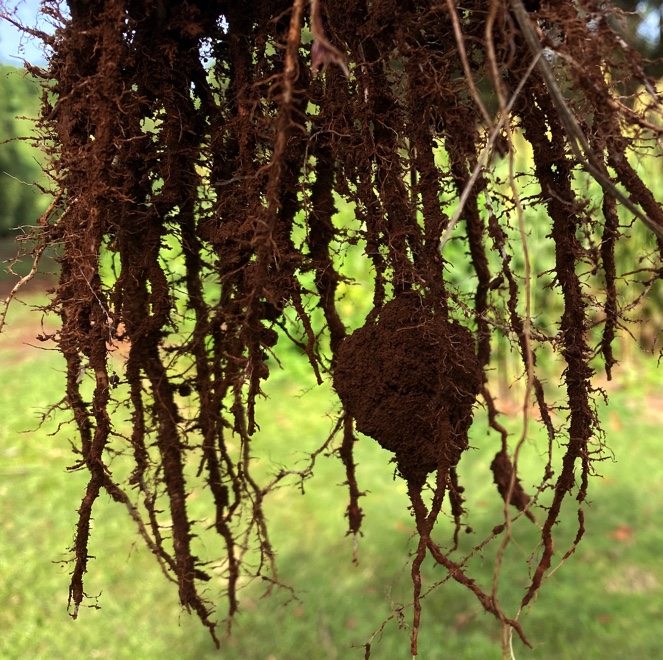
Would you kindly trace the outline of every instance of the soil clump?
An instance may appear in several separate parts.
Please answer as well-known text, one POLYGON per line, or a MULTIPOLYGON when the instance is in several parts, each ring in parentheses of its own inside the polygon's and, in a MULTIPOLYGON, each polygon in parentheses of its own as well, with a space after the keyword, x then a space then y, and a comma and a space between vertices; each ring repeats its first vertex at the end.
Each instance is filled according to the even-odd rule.
POLYGON ((446 469, 457 464, 462 453, 468 446, 467 433, 472 421, 472 411, 482 380, 482 372, 476 357, 472 333, 460 324, 432 311, 418 293, 405 293, 385 304, 376 323, 369 322, 344 340, 337 351, 334 372, 334 386, 349 413, 355 418, 357 429, 376 440, 383 448, 394 453, 399 472, 407 480, 423 484, 428 474, 439 468, 446 469))

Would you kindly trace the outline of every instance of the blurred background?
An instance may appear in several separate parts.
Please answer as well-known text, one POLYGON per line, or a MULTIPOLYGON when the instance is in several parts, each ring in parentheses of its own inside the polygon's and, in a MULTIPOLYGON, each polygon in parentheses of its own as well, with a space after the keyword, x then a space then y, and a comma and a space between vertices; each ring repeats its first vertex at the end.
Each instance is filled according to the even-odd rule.
MULTIPOLYGON (((267 507, 283 583, 295 590, 277 589, 267 597, 265 584, 243 584, 242 608, 219 652, 196 619, 181 611, 174 586, 166 581, 136 533, 126 512, 109 501, 100 502, 92 536, 92 560, 86 586, 91 605, 74 621, 67 615, 68 553, 86 474, 66 471, 75 461, 69 442, 75 440, 74 428, 59 428, 51 413, 63 389, 63 362, 51 346, 35 338, 57 328, 57 320, 40 312, 56 279, 57 264, 50 259, 10 308, 6 330, 0 337, 0 632, 0 658, 232 658, 265 659, 361 658, 370 639, 374 658, 408 657, 410 609, 394 616, 410 599, 409 555, 415 546, 404 483, 394 478, 390 455, 369 439, 358 444, 358 483, 367 494, 360 502, 366 514, 357 565, 352 563, 353 540, 345 535, 346 480, 338 460, 322 457, 303 495, 293 488, 274 492, 267 507)), ((663 323, 663 298, 655 288, 630 326, 637 341, 620 340, 614 382, 598 381, 608 392, 611 406, 598 406, 611 454, 602 462, 590 488, 586 536, 571 559, 550 577, 530 612, 523 613, 522 622, 534 649, 515 646, 518 658, 663 658, 660 628, 663 610, 663 462, 659 459, 663 416, 663 380, 654 349, 663 323)), ((49 204, 33 119, 38 114, 41 90, 22 67, 22 59, 41 66, 46 60, 39 46, 6 20, 0 20, 0 259, 0 297, 3 301, 30 264, 29 260, 10 266, 26 232, 49 204)), ((273 371, 259 417, 263 423, 255 447, 264 477, 278 465, 302 459, 330 433, 335 403, 328 386, 315 387, 302 356, 292 351, 281 358, 286 369, 273 371)), ((466 590, 448 582, 430 593, 424 602, 420 658, 501 658, 501 629, 466 590)), ((475 532, 460 544, 468 552, 502 517, 487 458, 469 453, 461 467, 475 532)), ((538 531, 525 521, 514 528, 515 542, 507 552, 501 577, 503 605, 516 605, 528 583, 528 568, 536 557, 538 531)), ((618 2, 635 14, 624 15, 624 34, 651 58, 663 54, 661 2, 618 2)), ((496 377, 500 406, 513 433, 520 432, 519 391, 508 386, 518 367, 506 345, 495 347, 499 356, 496 377)), ((0 4, 25 24, 49 30, 48 22, 37 18, 37 1, 0 4)), ((490 585, 496 548, 490 545, 470 562, 471 573, 490 585)), ((635 228, 630 248, 621 252, 622 272, 636 259, 641 245, 652 240, 635 228)), ((568 527, 557 530, 564 551, 575 534, 573 503, 567 503, 568 527)), ((490 433, 479 413, 470 442, 478 446, 490 433)), ((534 458, 546 439, 534 426, 527 444, 534 458)), ((445 578, 440 569, 427 567, 424 589, 445 578)), ((358 287, 347 300, 358 309, 369 304, 358 287)), ((210 584, 209 598, 223 602, 223 583, 210 584)), ((660 187, 660 165, 651 165, 651 188, 660 187)), ((547 387, 555 388, 560 369, 550 364, 547 387)), ((546 293, 535 303, 545 323, 546 293)), ((652 64, 652 75, 663 74, 652 64)))

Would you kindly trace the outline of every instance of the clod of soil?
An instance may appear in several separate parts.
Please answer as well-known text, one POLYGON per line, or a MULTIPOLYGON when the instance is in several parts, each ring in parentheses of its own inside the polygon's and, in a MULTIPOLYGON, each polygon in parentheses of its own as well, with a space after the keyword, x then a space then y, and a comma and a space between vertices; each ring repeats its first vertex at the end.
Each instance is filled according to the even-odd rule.
POLYGON ((381 311, 377 322, 369 322, 344 340, 337 351, 334 368, 334 386, 346 409, 355 419, 358 430, 374 439, 385 449, 394 452, 399 471, 406 480, 423 484, 428 473, 440 468, 447 470, 458 463, 462 453, 468 446, 467 433, 472 421, 472 409, 481 384, 482 372, 477 358, 472 334, 460 324, 432 311, 418 293, 405 293, 388 302, 381 311))

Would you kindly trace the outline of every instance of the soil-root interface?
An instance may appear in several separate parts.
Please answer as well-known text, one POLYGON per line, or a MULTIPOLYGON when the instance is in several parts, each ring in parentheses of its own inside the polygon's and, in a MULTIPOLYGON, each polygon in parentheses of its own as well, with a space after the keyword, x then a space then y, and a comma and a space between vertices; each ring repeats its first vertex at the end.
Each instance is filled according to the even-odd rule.
MULTIPOLYGON (((413 558, 412 653, 416 653, 423 595, 420 569, 427 556, 475 594, 482 606, 527 643, 517 615, 502 611, 496 585, 480 586, 469 573, 466 558, 455 557, 459 532, 469 520, 458 468, 470 445, 469 434, 480 401, 500 441, 473 439, 491 457, 496 496, 503 500, 505 515, 490 537, 508 546, 514 516, 541 522, 541 549, 520 607, 532 601, 552 565, 555 527, 567 495, 577 499, 577 544, 584 532, 583 511, 593 459, 600 456, 590 360, 602 358, 609 376, 615 361, 612 344, 621 320, 615 253, 621 238, 618 205, 661 236, 663 213, 629 158, 633 149, 650 150, 660 136, 659 102, 637 56, 617 35, 620 16, 598 1, 559 2, 390 0, 217 2, 166 0, 69 0, 66 16, 56 0, 43 0, 43 9, 58 25, 44 82, 42 128, 52 152, 50 173, 60 196, 35 233, 40 244, 58 247, 62 272, 51 303, 63 323, 55 339, 67 362, 66 401, 78 431, 76 469, 90 472, 75 533, 70 599, 73 617, 84 601, 92 512, 102 491, 127 508, 165 573, 177 583, 181 602, 216 634, 211 603, 203 598, 205 581, 223 575, 229 618, 237 609, 240 576, 260 576, 280 585, 263 511, 264 498, 288 475, 309 476, 312 467, 280 471, 269 484, 256 481, 251 462, 256 406, 276 343, 294 342, 306 356, 319 382, 330 377, 344 407, 333 437, 324 442, 343 462, 347 476, 349 533, 359 534, 362 515, 353 451, 357 429, 394 454, 395 469, 407 485, 419 539, 413 558), (527 401, 534 400, 550 442, 539 488, 520 482, 518 449, 501 424, 487 377, 496 341, 506 338, 520 357, 527 401), (360 328, 341 312, 340 298, 354 275, 343 255, 361 245, 370 276, 372 308, 360 328), (553 418, 537 373, 537 352, 556 351, 565 362, 566 399, 553 418), (195 537, 206 525, 190 516, 188 494, 203 483, 209 496, 213 526, 226 552, 222 559, 203 556, 195 537), (535 325, 532 312, 541 274, 551 290, 548 325, 535 325), (533 231, 550 249, 548 263, 529 260, 526 241, 533 231), (436 538, 441 511, 456 523, 449 547, 436 538), (516 172, 515 142, 533 151, 530 172, 516 172), (642 83, 638 99, 620 97, 621 81, 642 83), (336 212, 341 199, 355 210, 352 220, 336 212), (122 366, 110 355, 119 344, 127 356, 122 366), (552 449, 563 446, 561 464, 552 449)), ((645 287, 660 276, 655 248, 638 275, 645 287)))

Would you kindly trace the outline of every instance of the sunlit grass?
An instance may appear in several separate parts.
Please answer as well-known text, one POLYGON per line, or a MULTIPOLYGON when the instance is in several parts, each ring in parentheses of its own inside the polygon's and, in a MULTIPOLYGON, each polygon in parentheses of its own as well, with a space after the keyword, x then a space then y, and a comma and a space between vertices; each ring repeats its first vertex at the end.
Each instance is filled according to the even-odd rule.
MULTIPOLYGON (((357 452, 359 485, 367 494, 361 501, 366 516, 359 544, 359 565, 352 565, 353 539, 345 535, 346 492, 342 467, 335 458, 322 458, 303 496, 295 488, 276 491, 266 505, 283 582, 295 589, 296 600, 284 589, 262 599, 266 585, 252 583, 242 591, 242 609, 219 654, 197 620, 180 610, 174 585, 165 580, 149 552, 144 549, 125 510, 102 497, 96 510, 86 590, 101 609, 85 608, 75 622, 66 613, 69 565, 62 563, 72 542, 76 513, 86 481, 85 473, 65 471, 75 460, 69 445, 75 430, 66 427, 52 438, 53 422, 36 431, 39 413, 58 400, 63 388, 63 363, 57 354, 23 346, 38 325, 39 315, 17 306, 6 337, 0 337, 4 387, 0 389, 0 503, 2 507, 0 545, 0 658, 362 658, 363 646, 392 610, 410 600, 408 557, 413 531, 404 485, 394 477, 389 455, 368 438, 360 441, 357 452)), ((609 444, 617 459, 602 462, 590 488, 586 537, 572 558, 548 581, 523 623, 535 650, 516 645, 517 658, 660 658, 658 627, 663 613, 663 561, 659 553, 663 538, 663 461, 658 460, 662 416, 655 363, 639 358, 623 367, 624 386, 611 392, 611 409, 600 408, 609 444)), ((306 371, 293 356, 289 373, 275 371, 260 413, 261 431, 254 444, 260 471, 268 472, 270 463, 290 463, 320 444, 330 431, 334 403, 328 385, 313 388, 306 371)), ((499 626, 467 591, 449 582, 425 599, 420 648, 420 658, 501 658, 499 626)), ((475 531, 461 543, 466 551, 500 521, 501 509, 488 467, 495 438, 488 435, 479 409, 471 443, 487 450, 466 455, 462 474, 475 531)), ((537 530, 525 519, 517 525, 502 573, 501 601, 511 608, 520 600, 527 583, 528 559, 536 549, 537 530)), ((373 658, 408 657, 410 609, 405 610, 402 625, 391 620, 373 644, 373 658)), ((471 571, 485 587, 492 580, 494 546, 471 562, 471 571)), ((559 552, 565 551, 573 532, 573 502, 567 502, 565 526, 559 530, 559 552)), ((223 605, 223 583, 210 583, 208 596, 223 605)), ((439 568, 427 567, 426 586, 444 576, 439 568)), ((528 446, 535 457, 542 442, 534 432, 528 446)), ((441 523, 440 539, 448 537, 449 522, 441 523)), ((203 539, 208 551, 214 551, 213 535, 203 539)), ((523 484, 530 487, 539 475, 528 474, 523 484)))

